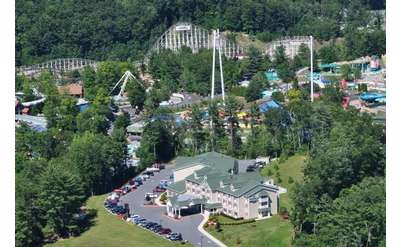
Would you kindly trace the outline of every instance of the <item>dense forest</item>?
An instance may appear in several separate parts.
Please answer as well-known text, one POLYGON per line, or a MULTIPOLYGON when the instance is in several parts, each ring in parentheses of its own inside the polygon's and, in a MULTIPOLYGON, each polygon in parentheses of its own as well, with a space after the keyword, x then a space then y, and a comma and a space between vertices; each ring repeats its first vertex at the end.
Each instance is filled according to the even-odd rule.
POLYGON ((262 41, 266 41, 283 36, 292 35, 313 35, 320 40, 329 40, 339 37, 344 37, 348 39, 347 51, 349 56, 354 57, 384 51, 385 35, 381 28, 381 19, 372 18, 370 10, 385 9, 385 0, 326 0, 320 1, 298 0, 248 0, 214 1, 210 0, 192 1, 183 1, 173 0, 163 1, 151 0, 147 1, 131 0, 106 1, 102 0, 91 1, 87 0, 78 1, 41 0, 36 1, 16 0, 16 65, 33 64, 50 58, 69 57, 76 57, 93 59, 101 61, 108 60, 136 60, 140 59, 153 42, 170 26, 178 21, 189 21, 207 28, 218 28, 238 32, 244 32, 255 36, 262 41), (376 42, 381 44, 379 48, 369 47, 376 46, 376 42))

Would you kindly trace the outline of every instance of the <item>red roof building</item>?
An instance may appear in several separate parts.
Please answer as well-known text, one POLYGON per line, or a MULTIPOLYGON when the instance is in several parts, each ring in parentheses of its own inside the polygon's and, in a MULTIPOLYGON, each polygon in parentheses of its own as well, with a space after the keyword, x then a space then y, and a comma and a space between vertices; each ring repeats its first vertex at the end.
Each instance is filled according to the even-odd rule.
POLYGON ((80 84, 76 83, 71 83, 73 84, 70 84, 62 86, 58 86, 58 89, 59 93, 69 94, 69 95, 77 97, 82 97, 83 95, 83 88, 80 84))

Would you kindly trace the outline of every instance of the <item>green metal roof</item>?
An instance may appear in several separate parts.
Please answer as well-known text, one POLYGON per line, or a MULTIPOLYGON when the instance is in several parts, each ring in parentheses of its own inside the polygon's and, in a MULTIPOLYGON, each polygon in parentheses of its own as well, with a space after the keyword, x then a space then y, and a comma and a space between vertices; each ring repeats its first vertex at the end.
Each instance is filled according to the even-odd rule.
POLYGON ((205 204, 205 208, 212 209, 218 208, 222 208, 222 204, 219 202, 215 202, 217 203, 207 203, 205 204))
POLYGON ((226 155, 215 152, 208 152, 192 157, 181 157, 183 156, 178 157, 175 161, 175 169, 178 170, 200 164, 222 171, 226 172, 231 169, 234 169, 236 160, 232 157, 226 156, 226 155))
POLYGON ((177 208, 178 207, 189 207, 193 205, 201 204, 205 204, 207 200, 204 198, 195 198, 188 195, 179 195, 177 196, 171 197, 169 200, 172 206, 173 207, 177 208))
POLYGON ((169 185, 168 184, 168 189, 171 190, 172 190, 178 193, 182 193, 186 192, 185 180, 184 182, 184 180, 182 181, 176 182, 169 185))
POLYGON ((264 185, 264 178, 258 173, 254 172, 234 174, 224 173, 220 171, 206 167, 197 171, 193 174, 186 178, 185 180, 193 182, 199 184, 206 182, 212 191, 218 191, 235 196, 236 197, 244 196, 248 197, 261 191, 266 190, 275 191, 279 191, 276 187, 264 185), (224 186, 225 187, 221 187, 221 180, 224 186), (231 186, 231 185, 233 186, 233 191, 231 186))
POLYGON ((144 129, 143 125, 135 124, 136 123, 129 125, 126 129, 127 132, 130 133, 142 133, 144 129))

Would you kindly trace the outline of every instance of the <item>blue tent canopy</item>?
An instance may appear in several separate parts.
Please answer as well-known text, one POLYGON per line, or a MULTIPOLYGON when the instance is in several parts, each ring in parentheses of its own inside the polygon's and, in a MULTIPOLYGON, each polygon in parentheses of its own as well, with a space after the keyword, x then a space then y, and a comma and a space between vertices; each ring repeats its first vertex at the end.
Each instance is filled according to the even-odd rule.
POLYGON ((274 100, 269 100, 267 101, 266 101, 259 105, 260 112, 263 113, 264 113, 271 109, 275 108, 279 108, 281 106, 274 100))
POLYGON ((387 97, 383 94, 371 92, 365 92, 360 95, 360 98, 365 101, 374 101, 378 99, 385 98, 387 97))

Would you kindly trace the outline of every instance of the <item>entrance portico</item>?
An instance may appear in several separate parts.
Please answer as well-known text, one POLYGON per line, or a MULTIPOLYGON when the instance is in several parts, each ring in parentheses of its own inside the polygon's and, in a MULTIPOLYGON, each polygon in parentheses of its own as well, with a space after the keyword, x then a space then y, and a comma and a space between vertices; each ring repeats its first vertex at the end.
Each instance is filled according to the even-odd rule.
POLYGON ((196 197, 192 195, 184 194, 180 195, 174 196, 170 198, 169 199, 166 206, 167 211, 167 215, 174 218, 178 218, 178 219, 185 215, 196 213, 203 213, 203 206, 206 202, 206 199, 200 197, 196 197))

